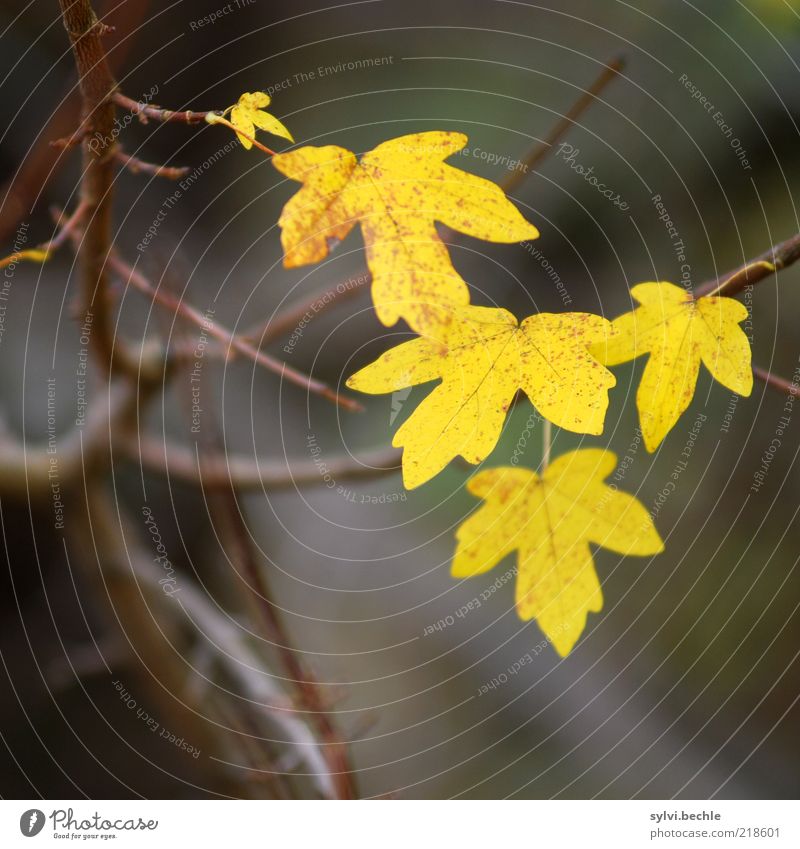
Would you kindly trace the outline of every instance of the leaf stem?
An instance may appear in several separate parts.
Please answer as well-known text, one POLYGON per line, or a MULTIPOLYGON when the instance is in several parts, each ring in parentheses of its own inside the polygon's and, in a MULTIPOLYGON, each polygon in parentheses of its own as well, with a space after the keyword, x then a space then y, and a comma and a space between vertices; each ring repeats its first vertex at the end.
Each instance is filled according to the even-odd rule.
POLYGON ((220 124, 229 128, 238 135, 246 139, 258 148, 270 156, 275 156, 276 152, 262 144, 257 139, 238 128, 231 122, 220 114, 211 112, 206 116, 206 122, 213 125, 220 124))
POLYGON ((549 419, 544 418, 542 419, 543 427, 542 435, 543 443, 543 447, 541 469, 543 473, 546 470, 550 463, 552 442, 552 424, 549 419))

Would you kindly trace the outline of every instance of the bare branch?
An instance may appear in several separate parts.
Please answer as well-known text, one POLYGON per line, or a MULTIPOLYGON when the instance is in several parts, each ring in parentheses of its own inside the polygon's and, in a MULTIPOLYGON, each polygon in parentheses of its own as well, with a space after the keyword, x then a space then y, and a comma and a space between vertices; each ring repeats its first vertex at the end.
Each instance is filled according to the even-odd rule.
POLYGON ((797 396, 800 392, 800 386, 797 384, 782 377, 771 373, 767 370, 753 364, 753 372, 755 377, 762 381, 767 385, 785 395, 797 396))
POLYGON ((800 259, 800 232, 785 241, 769 249, 754 259, 717 279, 707 281, 696 288, 695 298, 711 295, 723 295, 727 297, 733 297, 747 287, 756 284, 800 259))
POLYGON ((529 172, 533 171, 552 151, 555 146, 576 123, 579 117, 592 105, 602 92, 624 69, 627 60, 622 56, 618 56, 608 63, 586 91, 578 98, 564 115, 551 129, 542 142, 534 146, 522 160, 524 168, 509 173, 499 184, 508 193, 515 190, 523 181, 529 172))
POLYGON ((115 104, 137 116, 140 122, 146 124, 150 119, 163 123, 175 123, 192 124, 205 123, 208 114, 218 114, 212 110, 200 112, 186 111, 174 111, 162 108, 154 104, 143 103, 127 97, 117 90, 113 92, 111 99, 115 104))
MULTIPOLYGON (((60 227, 55 237, 47 242, 41 243, 33 248, 15 252, 8 256, 0 259, 0 270, 20 260, 27 259, 37 262, 44 262, 49 258, 50 254, 62 246, 67 239, 75 235, 89 209, 89 204, 82 200, 71 215, 60 227)), ((58 213, 57 221, 63 217, 63 213, 58 213)))
MULTIPOLYGON (((271 490, 324 483, 319 466, 312 461, 291 459, 285 462, 233 455, 204 455, 201 464, 199 454, 192 448, 158 440, 152 436, 135 440, 128 440, 122 446, 130 459, 154 471, 208 488, 262 489, 271 490)), ((326 473, 336 480, 368 479, 396 472, 399 468, 401 453, 399 449, 382 448, 357 457, 347 455, 325 459, 326 473)))
POLYGON ((84 428, 72 430, 66 437, 56 439, 56 454, 48 450, 48 445, 25 445, 7 431, 0 439, 0 493, 5 496, 28 500, 47 498, 51 495, 51 474, 54 458, 57 462, 58 479, 63 483, 76 482, 84 475, 90 477, 108 467, 111 460, 111 437, 124 438, 135 421, 139 404, 145 400, 150 390, 126 380, 113 383, 103 401, 99 398, 92 404, 84 428))
POLYGON ((114 177, 113 161, 115 109, 109 97, 117 86, 107 62, 102 36, 107 29, 97 19, 89 0, 59 0, 64 24, 68 34, 78 71, 82 103, 82 124, 91 125, 96 135, 103 140, 103 144, 91 144, 83 139, 83 169, 81 181, 81 200, 86 206, 86 228, 78 249, 78 257, 83 279, 83 296, 85 307, 94 313, 92 347, 99 355, 98 360, 106 371, 111 371, 114 352, 114 328, 106 262, 111 246, 113 181, 114 177))
POLYGON ((115 158, 125 166, 130 172, 135 174, 142 173, 154 176, 163 177, 168 179, 177 180, 185 176, 190 171, 190 167, 172 167, 148 163, 134 156, 129 154, 118 148, 115 152, 115 158))
MULTIPOLYGON (((182 581, 179 605, 175 605, 175 612, 183 615, 198 640, 213 648, 213 661, 225 670, 233 680, 237 681, 251 700, 253 707, 262 709, 266 714, 266 718, 282 732, 296 757, 305 764, 310 776, 324 798, 334 798, 335 790, 319 745, 307 725, 295 712, 285 693, 276 685, 276 678, 263 668, 263 662, 249 644, 244 630, 236 625, 235 620, 222 614, 218 606, 211 603, 203 593, 189 581, 182 581)), ((138 546, 134 546, 130 564, 138 582, 147 587, 152 593, 164 595, 158 581, 159 576, 138 546)))
POLYGON ((336 286, 320 289, 310 295, 291 304, 279 312, 265 324, 262 322, 245 331, 244 338, 263 344, 290 333, 305 319, 310 319, 327 309, 335 301, 339 304, 357 294, 369 283, 371 278, 367 272, 357 277, 341 282, 336 286))
POLYGON ((311 377, 262 351, 245 339, 234 334, 226 328, 204 315, 195 308, 169 292, 155 286, 139 271, 113 253, 109 260, 110 266, 128 282, 158 303, 203 329, 211 336, 232 350, 242 354, 262 366, 313 394, 317 394, 350 411, 363 411, 363 406, 354 400, 340 394, 323 382, 311 377))

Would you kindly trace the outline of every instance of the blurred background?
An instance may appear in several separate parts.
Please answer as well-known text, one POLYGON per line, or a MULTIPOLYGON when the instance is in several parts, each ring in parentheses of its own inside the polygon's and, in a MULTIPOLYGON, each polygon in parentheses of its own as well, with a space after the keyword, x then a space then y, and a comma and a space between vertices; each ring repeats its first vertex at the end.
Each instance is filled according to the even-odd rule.
MULTIPOLYGON (((464 488, 469 472, 456 463, 424 487, 406 494, 398 471, 360 480, 320 479, 304 486, 239 492, 236 500, 292 636, 331 700, 332 713, 351 746, 360 794, 411 797, 793 798, 800 789, 797 767, 800 621, 798 445, 800 413, 782 394, 757 381, 751 397, 737 399, 703 370, 693 404, 654 456, 638 442, 634 398, 643 361, 620 366, 603 437, 555 432, 555 454, 581 446, 609 446, 626 466, 619 484, 651 510, 667 550, 655 558, 623 558, 598 548, 594 557, 606 601, 571 655, 559 660, 536 626, 518 620, 508 579, 466 615, 456 614, 509 570, 512 557, 483 577, 457 582, 448 575, 456 526, 477 504, 464 488), (705 416, 673 492, 659 499, 700 415, 705 416), (780 427, 763 483, 751 489, 780 427)), ((496 245, 463 238, 451 253, 479 303, 503 305, 519 316, 568 308, 614 317, 630 308, 629 287, 644 280, 702 283, 800 231, 794 189, 800 177, 800 6, 793 0, 622 3, 369 0, 341 5, 274 1, 97 2, 115 31, 106 40, 123 93, 175 109, 224 109, 244 91, 272 91, 274 112, 303 144, 338 144, 360 153, 393 136, 434 129, 465 131, 470 151, 451 162, 491 180, 502 180, 614 58, 624 54, 626 66, 552 153, 510 193, 542 235, 532 246, 496 245), (613 203, 574 168, 577 162, 620 197, 613 203)), ((272 747, 226 716, 223 678, 198 674, 193 722, 161 712, 168 684, 137 658, 104 597, 88 592, 54 523, 51 504, 34 508, 23 494, 0 504, 6 565, 0 580, 0 793, 5 797, 193 797, 258 792, 258 775, 235 756, 214 758, 199 737, 209 732, 272 747), (160 737, 125 703, 115 682, 200 756, 160 737)), ((222 128, 127 122, 120 142, 144 160, 188 167, 198 176, 170 203, 175 184, 123 171, 115 182, 116 243, 121 253, 155 279, 172 279, 193 305, 240 332, 309 293, 364 273, 361 234, 355 231, 319 265, 283 270, 277 216, 295 190, 259 152, 242 150, 222 128), (138 247, 161 212, 161 223, 143 251, 138 247)), ((58 156, 47 144, 76 125, 75 69, 55 1, 4 2, 0 8, 4 117, 0 140, 2 254, 13 251, 20 214, 31 244, 53 234, 48 206, 74 204, 80 158, 58 156)), ((350 415, 239 358, 204 370, 202 404, 223 450, 269 462, 314 462, 381 449, 429 388, 365 399, 366 413, 350 415)), ((60 440, 73 429, 81 321, 69 313, 77 275, 68 249, 46 265, 15 268, 0 338, 0 406, 6 432, 37 446, 48 438, 47 378, 58 380, 54 416, 60 440)), ((104 496, 111 511, 151 509, 177 575, 245 625, 206 495, 195 485, 116 456, 104 496)), ((289 348, 285 337, 268 351, 334 386, 409 333, 406 327, 382 328, 364 289, 311 321, 289 348)), ((754 362, 791 380, 799 365, 800 266, 746 291, 754 362)), ((139 424, 153 439, 208 450, 191 431, 189 381, 185 375, 166 388, 139 424)), ((541 460, 541 429, 527 402, 516 407, 487 466, 518 461, 535 469, 541 460)), ((178 337, 187 331, 139 294, 119 290, 121 328, 133 338, 178 337)), ((210 636, 191 668, 213 667, 215 644, 210 636)), ((267 652, 259 676, 285 676, 267 652)), ((77 507, 65 494, 66 523, 77 507)), ((103 380, 89 368, 89 391, 103 380)))

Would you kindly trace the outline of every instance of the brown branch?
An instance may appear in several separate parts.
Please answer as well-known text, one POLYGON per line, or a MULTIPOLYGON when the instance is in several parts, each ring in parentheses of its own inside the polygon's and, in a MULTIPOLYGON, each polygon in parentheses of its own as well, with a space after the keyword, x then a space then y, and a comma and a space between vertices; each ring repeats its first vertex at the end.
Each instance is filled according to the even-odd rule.
MULTIPOLYGON (((40 192, 68 158, 62 150, 50 143, 50 139, 61 137, 67 139, 74 134, 75 116, 80 107, 79 92, 71 81, 62 97, 58 98, 57 104, 47 116, 45 125, 35 141, 31 150, 11 177, 0 189, 0 241, 9 238, 23 216, 28 214, 40 192)), ((112 70, 122 67, 135 43, 140 29, 139 24, 148 11, 148 1, 121 3, 117 0, 105 0, 101 6, 103 20, 114 20, 115 32, 108 40, 111 46, 107 52, 112 70)))
POLYGON ((105 624, 106 633, 129 649, 135 662, 130 671, 149 691, 157 706, 159 717, 168 726, 181 729, 184 737, 204 753, 193 765, 197 781, 215 792, 238 798, 247 796, 249 789, 235 774, 220 772, 213 757, 230 758, 228 746, 217 725, 191 704, 190 692, 192 668, 180 651, 183 641, 176 612, 181 609, 177 600, 190 589, 186 580, 177 599, 169 598, 158 583, 158 573, 153 567, 152 555, 142 538, 141 523, 134 522, 98 481, 93 481, 77 494, 71 506, 71 518, 65 525, 66 544, 72 562, 81 564, 84 582, 94 589, 97 601, 92 615, 105 624))
POLYGON ((756 365, 753 365, 752 369, 755 377, 763 382, 768 386, 780 392, 785 395, 797 396, 800 392, 800 386, 796 383, 788 380, 780 376, 773 374, 767 370, 756 365))
MULTIPOLYGON (((308 714, 307 722, 316 729, 320 742, 318 748, 324 762, 334 797, 349 798, 356 794, 347 750, 327 712, 327 703, 320 686, 308 671, 293 646, 289 634, 284 630, 280 608, 271 595, 268 577, 252 543, 252 538, 234 491, 230 486, 202 490, 202 494, 224 556, 242 579, 237 585, 253 610, 262 638, 277 651, 295 690, 299 710, 308 714)), ((215 433, 213 414, 209 413, 211 421, 207 421, 195 443, 195 460, 202 475, 208 463, 223 457, 224 443, 215 433)), ((183 327, 177 329, 179 337, 187 334, 187 329, 183 327)), ((168 277, 164 286, 171 286, 168 277)))
POLYGON ((173 180, 177 180, 185 176, 190 170, 189 166, 179 167, 175 167, 159 165, 146 162, 134 156, 129 154, 118 148, 115 152, 115 158, 134 174, 144 173, 153 176, 162 177, 173 180))
POLYGON ((54 148, 61 150, 69 150, 77 146, 89 135, 91 131, 90 127, 82 123, 74 132, 67 136, 61 137, 50 141, 49 145, 54 148))
POLYGON ((383 448, 368 453, 358 458, 347 455, 330 458, 325 461, 325 473, 321 472, 319 465, 310 460, 279 462, 252 457, 216 454, 204 455, 200 465, 198 454, 192 448, 148 437, 137 440, 127 440, 122 446, 129 459, 151 470, 211 489, 232 487, 237 490, 258 489, 272 490, 307 485, 324 485, 324 474, 336 481, 373 478, 398 471, 401 454, 399 449, 383 448))
POLYGON ((337 799, 357 799, 357 792, 347 744, 339 735, 330 717, 318 683, 300 659, 283 625, 279 608, 273 600, 268 584, 253 550, 250 534, 246 527, 237 501, 229 490, 220 492, 221 499, 217 499, 224 509, 223 521, 214 524, 229 540, 225 550, 232 563, 241 564, 247 600, 255 607, 263 638, 276 650, 297 694, 298 705, 308 716, 308 721, 314 725, 322 743, 322 748, 337 799))
POLYGON ((229 349, 242 354, 267 369, 311 393, 319 395, 349 411, 363 411, 363 405, 350 398, 340 394, 323 382, 311 377, 262 351, 246 340, 204 315, 198 310, 170 292, 156 287, 139 271, 113 253, 109 259, 110 266, 128 282, 158 303, 203 329, 211 336, 224 344, 229 349))
POLYGON ((339 283, 334 288, 326 287, 318 290, 307 297, 297 300, 279 312, 265 324, 261 322, 246 330, 243 335, 246 339, 263 344, 292 332, 306 317, 311 318, 322 312, 335 301, 339 303, 359 293, 363 287, 369 283, 371 278, 367 272, 359 276, 339 283))
POLYGON ((188 111, 174 111, 162 108, 156 105, 137 101, 124 95, 116 89, 111 96, 112 102, 137 116, 140 122, 146 124, 150 119, 163 123, 172 123, 195 124, 206 122, 206 117, 210 114, 218 114, 213 110, 201 112, 188 111))
POLYGON ((125 108, 138 117, 140 122, 146 124, 151 119, 164 123, 172 123, 195 124, 199 123, 218 124, 225 126, 245 138, 267 155, 274 156, 275 152, 247 133, 233 125, 220 111, 212 110, 202 112, 184 111, 175 111, 163 108, 156 105, 136 101, 117 91, 112 95, 112 100, 118 105, 125 108))
POLYGON ((506 193, 514 191, 521 183, 530 171, 534 170, 551 152, 558 141, 576 124, 579 117, 593 104, 600 94, 624 69, 626 61, 624 56, 618 56, 609 62, 591 84, 556 123, 541 142, 534 146, 522 160, 523 168, 512 172, 499 182, 506 193))
POLYGON ((713 294, 733 297, 747 287, 754 285, 797 261, 800 257, 800 232, 785 241, 774 246, 752 260, 719 278, 707 281, 697 287, 694 294, 696 298, 713 294))
POLYGON ((82 103, 82 125, 92 125, 95 139, 103 139, 105 144, 90 144, 83 139, 83 169, 81 183, 81 200, 86 206, 86 227, 77 253, 83 282, 84 308, 94 313, 91 347, 95 350, 104 369, 111 371, 114 352, 114 328, 107 268, 107 259, 111 248, 113 184, 114 176, 113 160, 115 108, 109 97, 116 85, 107 62, 105 50, 101 38, 106 29, 98 20, 88 0, 59 0, 64 25, 69 37, 78 72, 82 103))
MULTIPOLYGON (((181 582, 180 603, 174 611, 197 636, 201 646, 214 647, 214 662, 220 666, 231 679, 239 684, 250 703, 247 707, 255 712, 259 720, 265 720, 277 727, 300 761, 304 763, 311 779, 323 797, 332 798, 336 793, 328 775, 327 766, 319 751, 319 747, 308 726, 297 714, 293 704, 273 676, 263 674, 264 660, 258 655, 244 630, 198 587, 188 579, 181 582)), ((132 546, 132 555, 125 571, 134 573, 136 581, 163 599, 163 589, 148 557, 142 556, 140 540, 132 546)))

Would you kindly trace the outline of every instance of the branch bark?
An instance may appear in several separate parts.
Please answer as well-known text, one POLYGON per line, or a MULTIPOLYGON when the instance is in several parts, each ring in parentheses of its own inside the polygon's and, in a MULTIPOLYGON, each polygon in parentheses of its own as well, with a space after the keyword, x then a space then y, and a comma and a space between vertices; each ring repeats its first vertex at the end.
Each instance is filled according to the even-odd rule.
POLYGON ((695 298, 711 295, 723 295, 727 297, 733 297, 749 286, 754 285, 797 261, 800 257, 800 232, 785 241, 772 247, 755 258, 736 269, 719 278, 707 281, 697 287, 695 291, 695 298))
POLYGON ((92 339, 99 363, 109 374, 113 366, 114 338, 111 295, 108 278, 107 261, 111 246, 115 140, 115 107, 110 97, 117 86, 107 61, 102 39, 108 28, 97 19, 89 0, 59 0, 64 25, 69 37, 79 77, 82 105, 82 124, 93 129, 93 145, 85 137, 82 142, 83 173, 81 181, 81 202, 86 207, 84 236, 80 244, 78 256, 82 279, 84 307, 94 315, 92 339))
POLYGON ((138 117, 141 123, 147 123, 151 119, 163 123, 172 123, 193 124, 204 123, 208 114, 215 114, 213 110, 201 112, 185 111, 173 111, 159 107, 154 104, 149 104, 137 101, 124 95, 120 91, 115 91, 112 96, 113 102, 138 117))

